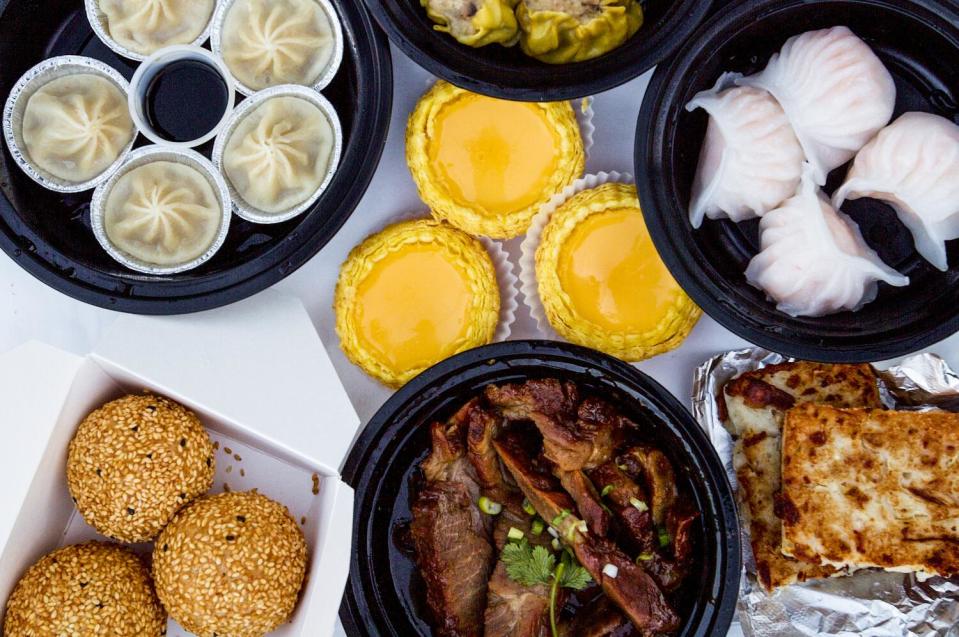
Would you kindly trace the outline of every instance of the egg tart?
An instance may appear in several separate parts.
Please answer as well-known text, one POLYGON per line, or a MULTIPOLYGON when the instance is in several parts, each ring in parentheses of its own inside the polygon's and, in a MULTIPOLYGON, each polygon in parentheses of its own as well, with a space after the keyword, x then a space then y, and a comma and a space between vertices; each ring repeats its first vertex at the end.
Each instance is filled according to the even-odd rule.
POLYGON ((583 174, 585 163, 584 145, 573 108, 568 102, 536 103, 506 101, 473 93, 439 80, 421 99, 409 119, 406 143, 407 161, 420 195, 434 215, 471 234, 506 239, 523 234, 541 205, 583 174))
POLYGON ((401 386, 426 368, 457 353, 492 342, 499 321, 501 297, 494 266, 489 254, 479 241, 442 221, 424 219, 397 223, 369 237, 353 249, 341 268, 335 294, 336 330, 346 356, 370 375, 391 387, 401 386))
POLYGON ((607 183, 578 193, 559 206, 544 227, 535 255, 535 270, 539 296, 549 323, 563 338, 616 356, 628 361, 639 361, 674 349, 686 338, 701 315, 701 311, 677 284, 658 255, 647 230, 634 185, 607 183))

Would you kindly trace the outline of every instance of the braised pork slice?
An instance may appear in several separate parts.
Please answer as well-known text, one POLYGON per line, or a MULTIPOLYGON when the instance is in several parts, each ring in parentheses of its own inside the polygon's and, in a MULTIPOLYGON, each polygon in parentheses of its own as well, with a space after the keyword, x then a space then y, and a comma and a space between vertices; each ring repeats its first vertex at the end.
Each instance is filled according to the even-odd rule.
POLYGON ((461 412, 466 422, 467 432, 467 457, 474 470, 481 491, 486 495, 498 501, 506 498, 509 489, 504 480, 497 454, 491 443, 502 425, 502 418, 485 409, 478 398, 470 401, 461 412))
POLYGON ((504 466, 541 517, 551 523, 565 543, 571 548, 580 563, 639 630, 649 633, 673 632, 679 625, 679 618, 670 606, 656 582, 613 543, 583 530, 584 523, 573 511, 571 498, 557 487, 553 478, 537 470, 520 444, 509 434, 493 442, 504 466), (619 570, 615 578, 603 572, 610 563, 619 570))
MULTIPOLYGON (((528 587, 509 579, 504 562, 498 560, 489 583, 487 602, 484 620, 484 637, 547 637, 549 633, 549 588, 545 584, 528 587)), ((545 533, 533 537, 530 527, 533 518, 522 509, 522 495, 515 493, 504 503, 503 510, 497 518, 494 529, 494 536, 497 550, 501 552, 507 541, 510 528, 521 530, 531 544, 545 544, 552 537, 545 533)))
POLYGON ((663 590, 670 591, 676 590, 682 583, 687 575, 691 564, 691 526, 698 516, 694 513, 680 514, 675 507, 668 511, 663 529, 670 539, 669 545, 661 546, 659 538, 659 530, 656 526, 648 503, 649 499, 644 490, 614 463, 610 462, 589 473, 597 488, 607 494, 605 498, 613 512, 625 544, 636 553, 638 562, 656 581, 663 590))
POLYGON ((654 523, 661 526, 665 524, 667 513, 678 497, 674 471, 671 463, 663 452, 652 447, 644 446, 636 446, 626 451, 618 457, 617 462, 624 467, 629 474, 641 477, 648 489, 650 501, 649 503, 654 523))
POLYGON ((560 472, 556 474, 560 481, 562 486, 572 497, 580 514, 587 523, 589 530, 600 537, 608 536, 611 517, 609 511, 603 504, 599 494, 593 484, 582 470, 560 472))
POLYGON ((411 532, 419 570, 426 584, 426 599, 432 615, 435 632, 442 637, 481 637, 488 582, 495 557, 491 540, 490 519, 479 510, 476 504, 479 487, 474 470, 466 457, 467 410, 461 409, 448 423, 434 423, 431 429, 433 451, 422 464, 426 484, 418 491, 412 506, 411 532))
POLYGON ((561 628, 560 632, 563 637, 610 637, 618 631, 628 626, 629 622, 615 606, 604 595, 600 595, 581 608, 571 622, 561 628))
POLYGON ((578 389, 574 383, 560 381, 556 379, 542 379, 516 384, 490 385, 485 390, 486 399, 500 413, 506 418, 512 420, 530 420, 533 414, 541 414, 551 416, 563 416, 573 418, 580 401, 578 389))

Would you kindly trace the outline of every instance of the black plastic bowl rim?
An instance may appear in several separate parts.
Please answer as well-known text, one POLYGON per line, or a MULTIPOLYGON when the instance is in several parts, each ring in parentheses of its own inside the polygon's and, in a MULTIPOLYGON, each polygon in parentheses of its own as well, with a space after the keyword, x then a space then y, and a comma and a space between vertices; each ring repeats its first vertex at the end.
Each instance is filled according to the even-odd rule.
POLYGON ((431 367, 394 394, 370 420, 355 444, 344 466, 343 479, 355 489, 350 576, 339 615, 350 637, 411 636, 422 633, 413 626, 408 605, 392 596, 389 564, 374 561, 374 553, 388 549, 374 545, 373 537, 384 534, 382 516, 389 516, 402 488, 383 478, 393 465, 412 468, 419 458, 405 453, 411 434, 419 427, 428 427, 430 416, 449 413, 490 382, 513 382, 538 377, 559 376, 594 388, 605 387, 620 397, 618 403, 632 402, 637 411, 647 412, 663 426, 665 437, 678 446, 671 455, 689 461, 683 472, 696 487, 696 497, 703 508, 704 534, 702 552, 711 554, 703 568, 709 574, 681 633, 682 637, 726 635, 735 611, 742 571, 740 530, 733 493, 722 464, 706 435, 685 408, 659 383, 630 365, 605 354, 579 346, 551 341, 528 340, 504 342, 469 350, 431 367))
MULTIPOLYGON (((891 304, 889 326, 879 333, 856 330, 855 319, 846 319, 845 334, 820 332, 780 312, 769 313, 737 304, 736 289, 749 284, 734 282, 720 275, 714 266, 698 263, 694 232, 690 227, 683 200, 669 187, 675 180, 670 160, 673 146, 689 86, 688 77, 696 72, 697 58, 718 57, 720 48, 736 40, 731 36, 780 13, 796 10, 815 12, 818 20, 827 15, 825 4, 838 5, 851 9, 875 9, 875 15, 907 16, 928 26, 929 30, 956 48, 950 59, 959 58, 959 4, 951 0, 734 0, 702 24, 683 46, 655 70, 638 115, 634 154, 637 187, 649 231, 659 254, 679 284, 708 315, 732 332, 757 345, 792 357, 827 362, 873 362, 904 356, 938 342, 959 330, 959 311, 939 308, 938 314, 910 319, 895 301, 891 304)), ((928 301, 943 291, 940 284, 938 291, 923 291, 928 301)), ((802 31, 783 32, 780 45, 790 36, 802 31)), ((957 250, 950 246, 950 260, 955 263, 957 250)), ((930 269, 917 256, 918 270, 930 269)), ((955 309, 955 303, 943 297, 941 302, 955 309)), ((884 303, 882 294, 871 306, 884 303)), ((914 282, 902 290, 916 290, 914 282)), ((912 32, 902 37, 922 38, 912 32)), ((830 184, 836 179, 838 171, 832 173, 830 184)))
MULTIPOLYGON (((98 276, 104 283, 99 287, 82 283, 65 276, 65 272, 89 268, 54 249, 26 224, 21 222, 18 214, 4 194, 0 192, 0 248, 25 270, 48 286, 79 301, 111 310, 146 315, 188 314, 227 305, 249 297, 275 284, 306 263, 328 243, 352 214, 367 190, 377 168, 385 145, 391 115, 393 86, 392 63, 388 40, 361 3, 345 0, 336 5, 355 36, 345 40, 359 66, 357 132, 344 150, 336 176, 324 196, 324 211, 314 209, 306 213, 294 231, 267 252, 226 272, 180 282, 165 278, 130 276, 144 294, 133 297, 107 291, 117 285, 106 273, 98 276)), ((0 19, 7 7, 13 0, 0 0, 0 19)))
POLYGON ((667 57, 686 39, 709 12, 714 0, 649 0, 643 5, 654 3, 663 7, 666 13, 648 32, 646 22, 636 35, 616 49, 595 59, 577 63, 552 65, 525 56, 517 45, 508 49, 496 44, 473 48, 461 44, 448 34, 436 31, 418 0, 364 0, 367 6, 393 43, 418 64, 433 74, 457 86, 480 94, 517 101, 557 101, 585 97, 611 89, 639 76, 667 57))

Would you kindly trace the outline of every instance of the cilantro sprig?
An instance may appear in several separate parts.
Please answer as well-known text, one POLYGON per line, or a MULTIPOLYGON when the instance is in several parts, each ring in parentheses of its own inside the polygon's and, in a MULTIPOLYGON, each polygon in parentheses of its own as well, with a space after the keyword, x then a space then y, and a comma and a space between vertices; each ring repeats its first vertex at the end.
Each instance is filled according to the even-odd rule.
POLYGON ((550 589, 549 607, 551 628, 553 637, 559 636, 556 624, 556 603, 559 588, 582 590, 591 583, 592 579, 586 569, 579 565, 568 550, 563 551, 558 564, 555 555, 543 546, 531 546, 525 538, 517 542, 510 542, 504 548, 501 555, 509 578, 524 586, 548 585, 550 589))

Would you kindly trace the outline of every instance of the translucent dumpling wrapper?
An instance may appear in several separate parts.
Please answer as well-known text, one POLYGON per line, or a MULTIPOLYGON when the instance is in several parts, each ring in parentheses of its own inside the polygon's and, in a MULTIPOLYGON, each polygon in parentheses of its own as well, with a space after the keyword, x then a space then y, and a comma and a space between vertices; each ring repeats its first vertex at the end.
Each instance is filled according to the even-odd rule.
POLYGON ((162 48, 177 44, 188 44, 200 37, 211 19, 216 4, 215 0, 99 0, 98 7, 105 17, 107 29, 111 37, 120 45, 139 54, 148 55, 162 48))
POLYGON ((760 222, 761 252, 750 261, 745 275, 750 284, 762 290, 777 303, 777 309, 792 316, 821 316, 845 310, 855 311, 876 298, 879 280, 896 287, 906 286, 910 280, 885 264, 865 242, 855 222, 832 207, 811 178, 810 168, 803 175, 799 192, 780 207, 767 213, 760 222))
POLYGON ((768 92, 750 87, 738 87, 733 84, 742 75, 729 73, 723 75, 712 89, 698 93, 685 107, 689 112, 702 107, 710 116, 690 199, 689 216, 692 227, 699 228, 705 216, 711 219, 728 218, 736 222, 761 216, 795 194, 801 177, 803 160, 803 150, 781 106, 768 92))
POLYGON ((520 0, 516 13, 521 31, 520 43, 525 53, 543 62, 557 64, 585 61, 602 55, 620 46, 642 26, 644 16, 641 5, 633 0, 600 0, 596 2, 586 2, 582 0, 520 0))
POLYGON ((812 167, 817 185, 824 185, 829 172, 850 160, 892 117, 896 96, 896 90, 893 78, 869 46, 845 26, 837 26, 832 28, 807 32, 789 39, 778 53, 774 54, 762 72, 736 81, 741 85, 767 90, 779 101, 791 123, 812 167))
POLYGON ((430 19, 436 23, 435 30, 448 33, 461 43, 473 47, 479 47, 494 43, 509 46, 515 45, 519 38, 519 28, 514 11, 516 0, 421 0, 421 5, 425 8, 430 19))
POLYGON ((119 249, 138 260, 155 265, 168 266, 188 263, 201 256, 215 243, 222 221, 222 207, 211 183, 203 173, 188 165, 167 161, 155 161, 136 168, 121 176, 108 195, 104 205, 104 227, 109 240, 119 249))
POLYGON ((100 175, 118 159, 135 135, 135 128, 129 113, 126 95, 109 80, 94 74, 74 74, 55 79, 40 88, 29 99, 23 117, 22 134, 27 153, 32 163, 58 178, 75 183, 85 182, 100 175))
POLYGON ((959 238, 959 126, 941 116, 920 112, 908 112, 883 130, 858 153, 844 183, 833 195, 833 205, 838 209, 845 200, 867 197, 882 200, 892 206, 900 219, 912 233, 918 252, 938 269, 945 271, 948 267, 945 241, 959 238))

